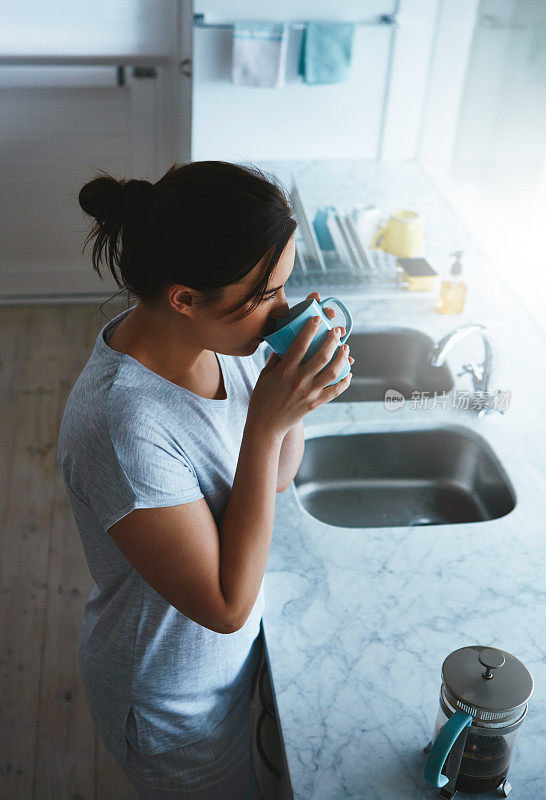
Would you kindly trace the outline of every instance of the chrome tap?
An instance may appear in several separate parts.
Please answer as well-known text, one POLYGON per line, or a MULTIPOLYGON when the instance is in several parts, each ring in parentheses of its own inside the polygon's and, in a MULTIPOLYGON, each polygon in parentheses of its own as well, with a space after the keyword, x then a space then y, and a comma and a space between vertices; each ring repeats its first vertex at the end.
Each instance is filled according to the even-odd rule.
POLYGON ((432 366, 442 366, 450 349, 465 337, 473 333, 479 333, 482 337, 484 344, 484 361, 479 365, 472 361, 464 364, 459 375, 467 373, 471 374, 474 388, 478 391, 487 391, 492 368, 492 334, 485 326, 475 323, 470 323, 461 326, 448 333, 437 342, 430 353, 430 362, 432 366))
MULTIPOLYGON (((447 355, 454 345, 470 334, 477 333, 481 335, 484 345, 484 361, 479 364, 473 361, 463 364, 459 376, 467 373, 471 375, 473 385, 475 392, 487 392, 491 375, 493 358, 492 347, 492 335, 490 330, 481 324, 470 323, 461 326, 448 333, 435 344, 430 353, 430 365, 439 367, 443 365, 447 355)), ((483 415, 489 408, 485 407, 480 409, 479 416, 483 415)))

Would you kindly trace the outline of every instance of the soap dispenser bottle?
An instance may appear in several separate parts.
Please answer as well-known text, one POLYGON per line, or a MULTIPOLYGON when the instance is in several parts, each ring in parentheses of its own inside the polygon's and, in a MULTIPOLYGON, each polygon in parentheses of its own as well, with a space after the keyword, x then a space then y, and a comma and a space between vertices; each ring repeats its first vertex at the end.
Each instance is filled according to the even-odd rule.
POLYGON ((461 278, 462 269, 461 258, 464 251, 457 251, 450 256, 456 258, 450 269, 450 275, 442 281, 436 309, 440 313, 448 314, 461 313, 464 306, 467 289, 465 282, 461 278))

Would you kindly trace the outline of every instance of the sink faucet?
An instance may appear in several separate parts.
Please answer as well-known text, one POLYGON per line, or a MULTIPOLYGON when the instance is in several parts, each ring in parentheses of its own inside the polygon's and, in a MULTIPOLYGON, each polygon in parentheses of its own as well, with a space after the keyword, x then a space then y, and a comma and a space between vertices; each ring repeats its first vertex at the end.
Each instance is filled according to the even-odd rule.
MULTIPOLYGON (((475 392, 487 392, 491 375, 493 355, 492 350, 492 334, 488 328, 478 323, 469 323, 461 326, 448 333, 435 344, 430 353, 430 365, 439 367, 443 365, 450 350, 465 337, 474 333, 480 334, 484 344, 484 361, 478 364, 474 361, 463 364, 462 371, 457 375, 470 374, 475 392)), ((479 417, 483 415, 490 408, 484 407, 479 410, 479 417)))
POLYGON ((480 333, 484 342, 485 354, 484 362, 479 365, 472 361, 463 365, 460 375, 467 373, 471 374, 474 389, 478 391, 487 391, 492 368, 492 340, 490 331, 485 326, 475 323, 469 323, 461 326, 448 333, 437 342, 431 351, 430 362, 432 366, 442 366, 449 352, 453 346, 472 333, 480 333))

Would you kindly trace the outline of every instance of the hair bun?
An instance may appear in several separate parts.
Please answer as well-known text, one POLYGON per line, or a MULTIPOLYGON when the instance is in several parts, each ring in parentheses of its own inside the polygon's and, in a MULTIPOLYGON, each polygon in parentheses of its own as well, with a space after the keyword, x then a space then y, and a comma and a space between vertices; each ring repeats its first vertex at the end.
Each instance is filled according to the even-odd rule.
POLYGON ((121 185, 121 221, 125 223, 137 220, 147 212, 151 205, 154 187, 152 183, 146 180, 131 179, 126 183, 121 185))
POLYGON ((120 224, 126 224, 140 219, 150 207, 153 194, 154 185, 146 180, 131 179, 127 182, 119 181, 109 176, 96 178, 83 186, 79 194, 79 202, 82 209, 100 222, 114 222, 120 224))

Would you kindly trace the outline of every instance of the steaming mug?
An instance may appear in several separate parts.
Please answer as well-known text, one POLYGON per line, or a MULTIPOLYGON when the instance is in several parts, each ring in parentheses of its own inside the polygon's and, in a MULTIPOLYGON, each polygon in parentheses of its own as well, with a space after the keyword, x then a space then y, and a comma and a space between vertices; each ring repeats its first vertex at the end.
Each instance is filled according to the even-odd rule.
MULTIPOLYGON (((341 308, 345 317, 346 334, 340 338, 340 346, 347 341, 353 326, 353 319, 345 304, 336 297, 329 297, 319 303, 313 298, 308 298, 289 309, 288 316, 276 319, 276 329, 264 339, 276 354, 282 358, 298 335, 312 317, 319 316, 321 320, 314 338, 310 344, 301 362, 306 363, 321 347, 325 338, 330 330, 337 325, 328 319, 323 310, 324 306, 330 303, 334 303, 341 308)), ((347 355, 346 362, 339 375, 329 386, 334 385, 345 377, 351 370, 347 355)), ((336 356, 338 348, 336 349, 327 367, 336 356)))
POLYGON ((385 225, 375 232, 370 244, 373 250, 382 249, 396 256, 409 258, 422 255, 424 228, 422 220, 416 212, 405 210, 401 210, 394 213, 385 225))

